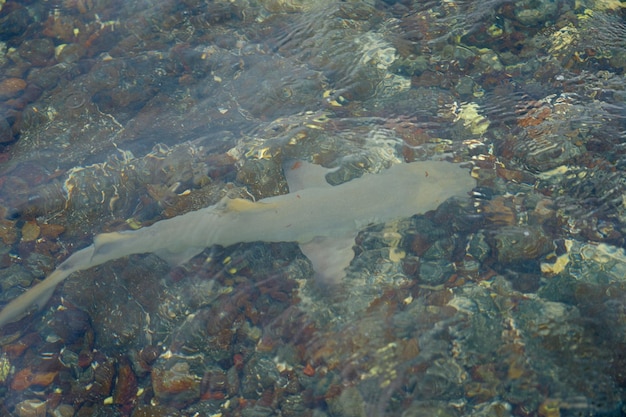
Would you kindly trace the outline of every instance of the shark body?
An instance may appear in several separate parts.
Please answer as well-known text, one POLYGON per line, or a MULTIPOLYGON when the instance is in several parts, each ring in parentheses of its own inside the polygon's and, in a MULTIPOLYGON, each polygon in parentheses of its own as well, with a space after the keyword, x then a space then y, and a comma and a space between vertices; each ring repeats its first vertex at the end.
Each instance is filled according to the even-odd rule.
POLYGON ((298 242, 302 251, 311 261, 316 274, 323 279, 340 280, 355 254, 352 249, 358 231, 369 224, 382 223, 435 209, 448 198, 467 194, 474 186, 474 181, 467 171, 454 164, 440 161, 429 161, 395 165, 379 174, 369 174, 336 186, 329 185, 325 179, 326 169, 311 164, 299 162, 284 170, 291 193, 255 201, 224 198, 219 204, 158 222, 140 230, 98 234, 93 244, 73 254, 58 266, 56 270, 45 279, 8 304, 0 313, 0 328, 18 319, 36 307, 41 308, 46 304, 57 285, 73 273, 133 254, 154 253, 172 264, 183 263, 212 245, 228 246, 242 242, 298 242))

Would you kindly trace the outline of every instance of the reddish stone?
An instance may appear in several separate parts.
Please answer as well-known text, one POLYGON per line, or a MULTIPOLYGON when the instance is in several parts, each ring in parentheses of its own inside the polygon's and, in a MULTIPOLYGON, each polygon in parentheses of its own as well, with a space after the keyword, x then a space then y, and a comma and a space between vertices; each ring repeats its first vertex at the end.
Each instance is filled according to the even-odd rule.
POLYGON ((117 377, 113 394, 113 404, 123 405, 133 403, 136 399, 136 397, 138 386, 136 377, 131 368, 129 361, 125 358, 121 358, 118 364, 117 377))
POLYGON ((154 367, 151 374, 152 384, 155 396, 162 403, 174 406, 183 406, 192 402, 197 401, 200 397, 200 382, 199 378, 191 373, 189 368, 189 364, 185 362, 177 362, 170 366, 166 369, 160 366, 154 367))
POLYGON ((307 363, 303 370, 304 375, 311 377, 315 375, 315 370, 310 363, 307 363))
POLYGON ((239 370, 243 369, 244 363, 244 358, 242 354, 238 353, 233 356, 233 363, 236 369, 239 370))
POLYGON ((35 372, 30 368, 25 368, 14 375, 10 386, 12 390, 22 391, 32 386, 37 386, 46 387, 52 383, 58 374, 58 371, 50 372, 35 372))

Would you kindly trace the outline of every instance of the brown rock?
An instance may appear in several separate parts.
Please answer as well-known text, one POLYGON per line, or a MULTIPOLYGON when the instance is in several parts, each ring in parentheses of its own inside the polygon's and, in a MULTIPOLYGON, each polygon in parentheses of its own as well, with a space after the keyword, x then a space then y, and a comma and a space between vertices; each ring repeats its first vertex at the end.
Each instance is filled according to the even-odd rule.
POLYGON ((33 241, 39 237, 40 233, 40 228, 36 221, 27 221, 22 228, 22 242, 29 242, 33 241))
POLYGON ((44 387, 51 384, 57 376, 58 372, 36 372, 29 368, 25 368, 14 375, 10 386, 12 390, 22 391, 32 386, 39 386, 44 387))
POLYGON ((115 386, 113 393, 113 403, 119 405, 123 405, 131 403, 136 399, 138 386, 136 377, 131 368, 130 363, 126 358, 120 358, 118 363, 117 376, 115 386))
POLYGON ((25 80, 18 78, 6 78, 0 82, 0 99, 4 100, 10 98, 16 97, 18 95, 26 88, 27 84, 25 80))
POLYGON ((54 44, 50 39, 44 38, 34 39, 25 40, 20 46, 18 50, 19 55, 24 59, 28 61, 35 66, 46 66, 50 64, 54 56, 54 44))
POLYGON ((200 398, 200 379, 195 375, 190 372, 189 364, 185 362, 177 362, 173 364, 168 364, 166 368, 159 366, 153 368, 152 375, 152 384, 155 396, 159 401, 168 405, 177 406, 188 404, 200 398))
POLYGON ((115 375, 115 364, 113 360, 104 360, 104 362, 99 362, 94 369, 94 380, 92 388, 89 392, 94 399, 107 397, 110 395, 113 384, 113 379, 115 375))
POLYGON ((47 408, 46 402, 34 399, 29 399, 21 402, 17 404, 15 408, 16 412, 19 417, 45 417, 47 408))
POLYGON ((59 235, 65 231, 65 227, 61 225, 55 224, 43 224, 40 226, 41 232, 41 236, 50 239, 56 239, 59 235))
POLYGON ((15 222, 7 220, 0 219, 0 238, 5 244, 10 245, 14 243, 17 239, 17 232, 15 226, 15 222))

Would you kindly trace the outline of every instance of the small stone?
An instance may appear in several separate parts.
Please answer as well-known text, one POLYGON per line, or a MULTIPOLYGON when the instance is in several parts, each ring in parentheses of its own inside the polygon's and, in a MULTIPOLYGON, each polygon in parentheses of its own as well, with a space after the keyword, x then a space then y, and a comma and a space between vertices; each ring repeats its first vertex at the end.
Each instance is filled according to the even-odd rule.
POLYGON ((130 363, 126 358, 121 358, 118 364, 116 383, 115 384, 113 394, 113 403, 119 405, 123 405, 131 403, 136 398, 138 385, 137 383, 137 379, 131 368, 130 363))
POLYGON ((44 237, 48 239, 56 239, 59 235, 65 231, 65 227, 61 225, 55 224, 42 224, 40 227, 41 232, 41 236, 44 237))
POLYGON ((62 340, 67 344, 72 344, 81 340, 87 333, 91 331, 90 319, 89 315, 85 312, 72 307, 65 307, 57 310, 54 315, 53 319, 49 321, 49 325, 62 340))
POLYGON ((79 44, 73 43, 68 44, 64 44, 59 46, 55 49, 55 56, 58 62, 70 64, 79 61, 86 53, 85 47, 79 44))
POLYGON ((21 286, 27 288, 32 284, 34 278, 32 274, 27 271, 21 266, 16 264, 13 264, 8 267, 0 270, 0 289, 4 293, 10 289, 14 287, 21 286))
POLYGON ((17 9, 16 9, 0 19, 0 37, 5 38, 20 35, 26 31, 31 20, 27 7, 22 7, 17 9))
POLYGON ((61 404, 52 413, 54 417, 70 417, 74 416, 75 411, 73 406, 72 406, 68 404, 61 404))
POLYGON ((15 226, 15 222, 8 220, 0 219, 0 238, 4 244, 8 245, 12 245, 17 239, 17 232, 15 226))
POLYGON ((13 131, 11 125, 7 119, 7 118, 1 115, 0 116, 0 143, 6 143, 11 142, 15 139, 13 133, 13 131))
POLYGON ((4 100, 10 98, 16 97, 18 95, 26 88, 27 84, 25 80, 18 78, 13 77, 11 78, 7 78, 1 81, 0 82, 0 99, 4 100))
POLYGON ((161 353, 160 349, 156 346, 152 345, 148 345, 142 349, 139 353, 139 358, 142 363, 148 367, 154 364, 155 361, 157 360, 161 353))
MULTIPOLYGON (((18 391, 22 391, 32 386, 46 387, 52 383, 58 374, 56 371, 50 372, 36 372, 31 368, 25 368, 15 374, 11 382, 10 389, 18 391)), ((45 416, 45 411, 43 415, 45 416)))
POLYGON ((19 417, 46 417, 46 403, 43 401, 33 399, 29 399, 21 402, 16 405, 15 409, 19 417))
POLYGON ((20 56, 35 66, 46 66, 50 64, 51 58, 53 58, 55 50, 54 45, 51 40, 45 38, 40 39, 31 39, 23 42, 18 51, 20 56))
POLYGON ((160 402, 174 406, 184 405, 194 401, 200 398, 200 378, 191 373, 189 365, 187 362, 178 361, 170 366, 170 364, 159 365, 154 367, 151 375, 152 379, 152 384, 155 396, 160 402))
POLYGON ((505 226, 498 230, 498 234, 495 237, 495 246, 498 261, 504 264, 509 264, 527 261, 538 258, 547 254, 554 249, 554 245, 551 239, 547 236, 541 228, 530 227, 505 226))
POLYGON ((39 237, 40 233, 40 228, 38 224, 34 221, 26 222, 22 228, 22 242, 29 242, 33 241, 39 237))
POLYGON ((94 381, 90 391, 91 395, 105 398, 109 396, 113 385, 115 373, 115 363, 111 360, 106 360, 102 362, 96 361, 96 364, 94 368, 94 381))

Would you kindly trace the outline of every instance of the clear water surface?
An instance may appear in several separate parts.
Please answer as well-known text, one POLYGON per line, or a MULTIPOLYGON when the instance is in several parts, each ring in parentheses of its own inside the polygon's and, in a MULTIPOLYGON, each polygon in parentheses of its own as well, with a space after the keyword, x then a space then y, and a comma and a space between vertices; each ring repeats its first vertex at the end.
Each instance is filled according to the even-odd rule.
POLYGON ((53 271, 67 256, 90 244, 97 233, 135 229, 213 204, 228 196, 256 200, 289 192, 281 168, 284 160, 299 159, 338 169, 327 179, 334 185, 402 163, 440 159, 466 164, 478 187, 470 194, 445 201, 437 210, 364 228, 357 237, 347 277, 339 282, 316 282, 311 264, 294 243, 255 243, 213 248, 174 268, 153 254, 128 256, 76 274, 61 284, 46 307, 1 330, 0 385, 2 415, 36 416, 622 416, 626 391, 626 275, 624 191, 626 184, 626 4, 618 0, 456 1, 217 0, 201 1, 33 0, 1 3, 0 22, 0 300, 4 305, 53 271))

